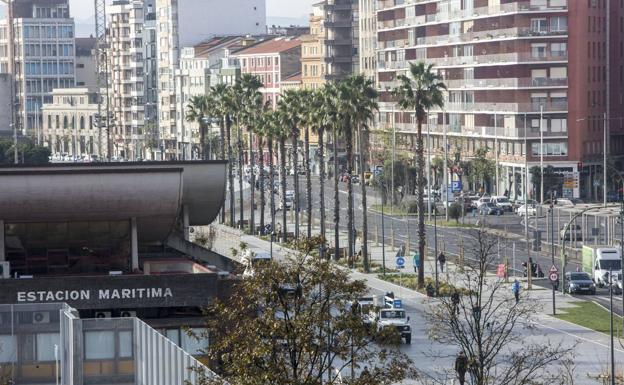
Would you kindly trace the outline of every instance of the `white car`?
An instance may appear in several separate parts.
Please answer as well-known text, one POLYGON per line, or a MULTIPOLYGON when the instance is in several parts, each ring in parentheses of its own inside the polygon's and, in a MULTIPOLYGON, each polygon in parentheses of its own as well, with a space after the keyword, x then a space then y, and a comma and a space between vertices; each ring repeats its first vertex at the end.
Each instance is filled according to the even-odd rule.
POLYGON ((537 205, 533 204, 529 204, 527 208, 527 205, 523 205, 519 206, 516 212, 518 216, 523 217, 528 214, 529 217, 533 217, 537 215, 538 209, 537 205))
POLYGON ((490 202, 495 204, 496 206, 504 211, 508 211, 510 212, 512 211, 512 207, 511 203, 507 197, 503 196, 494 196, 490 198, 490 202))
POLYGON ((485 197, 486 196, 479 198, 476 202, 476 208, 478 209, 485 204, 490 203, 491 198, 489 196, 485 197))

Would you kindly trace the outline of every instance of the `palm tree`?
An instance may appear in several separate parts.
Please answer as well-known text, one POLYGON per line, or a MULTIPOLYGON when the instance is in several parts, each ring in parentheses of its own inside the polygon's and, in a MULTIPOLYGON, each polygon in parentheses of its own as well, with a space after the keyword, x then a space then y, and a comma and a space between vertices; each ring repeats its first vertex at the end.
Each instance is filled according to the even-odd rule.
POLYGON ((234 110, 233 90, 232 87, 222 83, 218 84, 211 88, 210 93, 215 100, 216 114, 220 116, 222 121, 221 136, 222 134, 221 142, 222 144, 221 148, 222 158, 225 158, 227 148, 228 174, 230 223, 231 227, 235 225, 235 202, 234 185, 233 166, 231 129, 232 125, 232 114, 234 110))
MULTIPOLYGON (((354 133, 357 133, 359 152, 359 160, 360 182, 362 193, 362 250, 364 270, 369 273, 369 264, 367 243, 368 239, 367 208, 367 203, 366 186, 364 182, 364 147, 362 139, 363 135, 363 131, 368 129, 370 123, 374 118, 374 113, 378 109, 378 105, 376 101, 377 95, 373 82, 361 75, 350 77, 343 81, 340 88, 341 92, 341 102, 340 100, 341 113, 346 115, 341 119, 345 124, 344 130, 346 138, 348 164, 350 177, 353 169, 353 148, 352 137, 354 133)), ((350 224, 349 228, 353 228, 353 222, 352 191, 348 191, 350 196, 349 201, 351 205, 349 212, 349 220, 350 224)), ((351 180, 348 185, 352 187, 351 180)))
POLYGON ((442 77, 432 71, 433 65, 427 65, 423 62, 410 63, 409 76, 403 75, 398 76, 400 85, 393 90, 393 95, 398 99, 398 103, 401 109, 409 111, 415 111, 417 122, 417 129, 416 152, 418 173, 417 178, 418 231, 420 263, 418 274, 418 285, 421 289, 424 285, 425 230, 424 219, 424 174, 425 167, 422 131, 422 125, 426 118, 428 110, 435 107, 442 108, 444 104, 443 90, 448 89, 442 81, 442 77))
POLYGON ((299 218, 300 204, 298 170, 298 144, 300 125, 302 121, 301 114, 301 95, 300 91, 292 90, 286 90, 277 104, 280 111, 282 120, 285 125, 290 131, 292 158, 293 169, 294 191, 295 226, 295 239, 299 239, 299 218))
POLYGON ((315 106, 313 104, 314 93, 309 90, 302 90, 300 92, 302 115, 302 125, 304 128, 304 159, 306 178, 306 194, 307 228, 307 237, 312 238, 312 192, 311 175, 310 152, 310 131, 311 127, 315 122, 315 106))
POLYGON ((323 95, 323 104, 326 115, 326 121, 327 125, 325 130, 332 130, 333 154, 334 193, 334 258, 336 261, 340 258, 339 245, 340 236, 339 232, 340 216, 339 186, 338 163, 338 150, 337 146, 338 136, 338 127, 336 123, 338 120, 338 89, 335 83, 326 83, 322 91, 323 95))
POLYGON ((270 196, 271 229, 274 234, 276 229, 275 216, 276 209, 275 208, 275 197, 274 190, 275 180, 274 157, 274 140, 277 138, 279 125, 277 113, 273 111, 267 111, 264 115, 264 128, 263 132, 267 142, 269 162, 270 196))
MULTIPOLYGON (((265 104, 265 108, 262 112, 262 115, 258 118, 256 126, 254 128, 258 144, 259 154, 259 159, 260 201, 260 228, 262 233, 264 231, 265 223, 265 209, 266 203, 265 190, 267 186, 264 173, 264 141, 270 134, 271 124, 269 116, 267 112, 267 107, 265 104)), ((271 192, 272 190, 272 183, 271 185, 271 192)))
POLYGON ((200 95, 191 97, 187 106, 186 120, 189 122, 196 122, 199 124, 200 142, 200 159, 206 159, 205 151, 206 143, 206 134, 208 127, 208 118, 214 113, 215 105, 215 101, 209 93, 208 95, 200 95))
POLYGON ((286 201, 286 163, 287 153, 285 144, 291 133, 289 127, 284 123, 288 123, 288 116, 282 109, 278 109, 274 114, 273 127, 273 131, 274 137, 279 141, 280 163, 280 179, 281 195, 282 217, 282 241, 286 243, 287 237, 287 224, 286 201))

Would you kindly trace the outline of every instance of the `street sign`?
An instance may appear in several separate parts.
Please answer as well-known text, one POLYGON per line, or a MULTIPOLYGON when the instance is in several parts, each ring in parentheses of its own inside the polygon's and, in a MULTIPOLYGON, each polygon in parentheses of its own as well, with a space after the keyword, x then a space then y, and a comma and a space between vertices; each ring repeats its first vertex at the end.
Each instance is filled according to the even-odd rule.
POLYGON ((397 257, 396 260, 396 265, 397 269, 403 269, 405 266, 405 261, 404 257, 397 257))
POLYGON ((394 299, 393 302, 393 308, 400 309, 402 308, 402 300, 400 299, 394 299))
POLYGON ((556 266, 554 265, 552 265, 549 271, 551 274, 554 273, 558 273, 558 270, 556 266))
POLYGON ((461 192, 462 190, 462 182, 460 181, 452 181, 452 191, 453 193, 457 192, 461 192))
POLYGON ((419 267, 420 261, 420 257, 418 252, 415 252, 412 259, 413 265, 413 267, 419 267))
POLYGON ((549 278, 551 282, 557 282, 559 280, 559 276, 557 272, 553 272, 549 274, 549 278))

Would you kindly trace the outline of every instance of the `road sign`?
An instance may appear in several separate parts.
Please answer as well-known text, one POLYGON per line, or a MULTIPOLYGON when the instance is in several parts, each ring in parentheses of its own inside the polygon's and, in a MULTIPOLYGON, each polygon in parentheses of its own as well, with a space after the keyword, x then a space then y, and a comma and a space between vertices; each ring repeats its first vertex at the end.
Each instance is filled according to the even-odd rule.
POLYGON ((394 299, 393 302, 393 308, 401 309, 402 307, 402 300, 400 299, 394 299))
POLYGON ((415 267, 419 267, 420 261, 420 257, 418 252, 415 252, 412 259, 413 265, 415 267))
POLYGON ((397 269, 403 269, 405 266, 405 261, 404 257, 397 257, 396 260, 396 265, 397 269))
POLYGON ((462 191, 462 182, 460 181, 453 181, 452 184, 452 191, 453 193, 462 191))
POLYGON ((552 272, 549 274, 549 278, 551 282, 557 282, 559 280, 559 276, 557 272, 552 272))
POLYGON ((554 273, 558 273, 558 270, 556 266, 554 265, 552 265, 549 271, 551 274, 554 273))

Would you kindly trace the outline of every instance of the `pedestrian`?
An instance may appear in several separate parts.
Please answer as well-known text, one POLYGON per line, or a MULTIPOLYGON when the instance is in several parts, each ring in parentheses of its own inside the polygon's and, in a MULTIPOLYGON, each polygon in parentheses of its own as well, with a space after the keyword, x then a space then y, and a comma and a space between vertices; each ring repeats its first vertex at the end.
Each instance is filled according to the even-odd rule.
POLYGON ((456 359, 455 364, 455 369, 457 373, 460 385, 464 385, 465 383, 465 375, 467 371, 468 367, 468 360, 464 352, 460 351, 456 359))
POLYGON ((460 298, 459 293, 456 289, 452 294, 451 296, 451 300, 453 307, 453 313, 459 315, 459 308, 460 298))
POLYGON ((438 257, 438 262, 440 266, 440 269, 441 273, 444 273, 444 266, 446 262, 446 258, 443 252, 440 252, 439 256, 438 257))
POLYGON ((520 290, 520 284, 518 280, 516 278, 512 284, 512 291, 514 295, 516 304, 519 302, 520 290))

